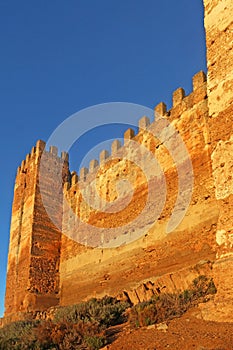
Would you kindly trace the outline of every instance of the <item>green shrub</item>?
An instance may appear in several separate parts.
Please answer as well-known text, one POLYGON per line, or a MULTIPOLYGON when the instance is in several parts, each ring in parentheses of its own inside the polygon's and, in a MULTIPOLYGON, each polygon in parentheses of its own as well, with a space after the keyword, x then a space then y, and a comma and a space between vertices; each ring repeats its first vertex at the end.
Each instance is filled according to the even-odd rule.
POLYGON ((122 322, 123 318, 123 314, 127 307, 129 307, 129 304, 124 302, 120 302, 116 299, 111 297, 105 296, 104 298, 100 299, 93 298, 86 302, 71 306, 64 307, 58 308, 54 316, 54 320, 57 322, 65 321, 67 322, 76 323, 80 321, 85 322, 96 322, 105 328, 111 325, 117 324, 118 322, 122 322))
MULTIPOLYGON (((85 350, 98 350, 106 344, 106 328, 112 325, 122 323, 125 319, 125 310, 129 308, 129 304, 125 302, 120 302, 114 298, 107 296, 101 299, 94 298, 84 303, 77 304, 77 305, 58 308, 55 313, 54 320, 44 321, 21 321, 12 323, 0 329, 0 350, 85 350)), ((129 315, 129 322, 135 327, 144 326, 165 321, 181 315, 191 306, 195 305, 199 302, 208 300, 209 295, 216 293, 216 288, 213 281, 205 276, 200 276, 193 281, 192 289, 175 294, 161 294, 153 296, 149 301, 141 303, 131 308, 129 315)))
POLYGON ((200 276, 194 280, 192 284, 192 289, 188 290, 184 290, 183 292, 175 294, 167 293, 163 293, 152 297, 149 301, 138 304, 131 308, 129 316, 129 321, 133 327, 145 326, 156 323, 159 323, 172 318, 181 316, 184 313, 192 306, 196 305, 199 302, 208 301, 208 295, 216 293, 216 288, 214 284, 213 280, 205 276, 200 276))
POLYGON ((206 297, 207 295, 214 294, 218 291, 217 290, 215 286, 212 278, 208 278, 208 277, 204 275, 201 275, 194 279, 193 284, 193 289, 195 293, 197 298, 206 297))
POLYGON ((73 350, 80 349, 93 350, 100 349, 106 342, 106 338, 105 329, 111 325, 124 321, 124 312, 129 305, 118 301, 114 298, 110 297, 105 297, 101 299, 92 299, 87 302, 72 306, 62 307, 56 311, 54 320, 40 321, 21 321, 12 323, 0 329, 0 350, 47 350, 51 349, 56 350, 73 350))
POLYGON ((97 324, 93 323, 86 323, 80 322, 76 324, 70 323, 57 323, 50 321, 44 321, 40 322, 36 322, 29 324, 22 322, 16 322, 5 327, 0 330, 0 350, 47 350, 51 349, 56 350, 72 350, 81 349, 96 350, 101 348, 106 343, 106 337, 97 324))
POLYGON ((93 349, 99 349, 105 341, 105 336, 103 332, 102 333, 97 324, 79 322, 79 323, 75 324, 69 323, 63 323, 55 324, 54 323, 55 327, 51 333, 50 340, 50 344, 53 344, 57 349, 62 350, 88 349, 92 350, 93 349), (88 343, 89 339, 93 339, 91 338, 95 339, 95 343, 88 343))
POLYGON ((100 336, 101 337, 91 336, 86 336, 85 338, 85 342, 87 345, 91 350, 95 350, 99 349, 105 345, 106 344, 106 340, 105 338, 100 336))
POLYGON ((14 322, 0 329, 0 349, 3 350, 16 350, 21 349, 19 350, 30 349, 39 349, 37 346, 37 340, 34 333, 34 330, 37 326, 38 322, 34 321, 17 321, 19 322, 14 322))

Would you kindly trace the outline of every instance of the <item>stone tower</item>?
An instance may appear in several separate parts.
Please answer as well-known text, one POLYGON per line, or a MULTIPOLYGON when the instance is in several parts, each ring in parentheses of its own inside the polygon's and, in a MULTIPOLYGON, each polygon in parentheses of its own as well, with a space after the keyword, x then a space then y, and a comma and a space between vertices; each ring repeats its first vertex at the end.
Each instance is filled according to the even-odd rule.
MULTIPOLYGON (((196 263, 196 259, 215 260, 217 245, 217 257, 212 270, 218 291, 213 304, 208 303, 208 310, 203 309, 203 317, 215 320, 232 321, 233 307, 233 278, 232 274, 233 260, 233 111, 233 4, 232 0, 204 0, 208 73, 206 90, 206 77, 202 71, 193 78, 193 91, 187 97, 181 87, 173 93, 173 106, 169 112, 163 103, 156 106, 156 111, 173 122, 185 142, 193 163, 195 183, 192 201, 186 219, 175 233, 165 241, 154 238, 163 228, 176 195, 173 183, 175 173, 174 166, 170 164, 170 157, 165 158, 163 146, 155 144, 143 133, 136 135, 137 139, 147 143, 164 162, 167 172, 169 201, 159 222, 136 246, 123 246, 114 252, 115 266, 112 261, 113 251, 81 248, 76 242, 61 234, 63 193, 62 188, 64 183, 69 182, 65 188, 74 211, 83 212, 86 216, 87 210, 82 205, 78 190, 78 178, 76 174, 70 175, 67 154, 57 155, 57 149, 53 147, 43 153, 45 143, 40 140, 19 168, 16 179, 12 212, 5 306, 5 315, 10 316, 22 312, 39 311, 58 304, 64 305, 82 300, 93 293, 114 293, 117 285, 123 290, 130 281, 124 277, 129 275, 133 283, 156 276, 156 263, 162 255, 164 264, 171 255, 187 257, 186 263, 190 266, 190 260, 196 263), (130 255, 136 260, 138 281, 135 281, 134 264, 127 266, 124 259, 130 255), (45 159, 44 165, 45 175, 40 182, 42 152, 45 159), (50 207, 50 218, 44 207, 44 199, 50 207), (61 181, 57 180, 61 170, 61 181)), ((106 195, 112 181, 103 180, 100 185, 106 195)), ((139 190, 136 205, 143 198, 139 190)), ((93 222, 100 218, 89 215, 93 222)), ((91 177, 95 161, 90 168, 91 177)), ((118 161, 118 166, 125 170, 123 165, 118 161)), ((145 224, 142 220, 141 226, 144 230, 145 224)), ((80 177, 86 177, 86 172, 80 177)), ((102 158, 106 158, 106 152, 102 158)))
POLYGON ((209 318, 223 321, 232 320, 233 306, 233 278, 232 274, 233 264, 233 46, 233 4, 232 0, 204 0, 205 12, 205 20, 208 74, 207 79, 207 87, 209 116, 208 121, 209 127, 211 154, 213 175, 215 188, 215 194, 219 209, 219 218, 217 224, 216 241, 218 245, 217 260, 214 266, 215 281, 218 291, 215 301, 216 304, 213 313, 209 313, 209 318))
POLYGON ((38 141, 36 145, 27 156, 18 169, 15 184, 10 237, 10 242, 8 260, 7 280, 5 304, 5 316, 14 315, 20 312, 25 312, 37 310, 43 310, 50 306, 58 304, 59 298, 59 267, 61 232, 50 220, 43 206, 39 185, 39 176, 41 155, 46 156, 46 168, 47 174, 43 179, 46 185, 43 188, 45 198, 49 199, 52 206, 55 199, 58 200, 57 194, 62 201, 62 191, 58 192, 57 180, 55 170, 62 166, 64 181, 67 181, 69 172, 68 167, 68 156, 63 152, 61 157, 57 157, 57 148, 51 147, 49 152, 43 152, 45 145, 44 141, 38 141))

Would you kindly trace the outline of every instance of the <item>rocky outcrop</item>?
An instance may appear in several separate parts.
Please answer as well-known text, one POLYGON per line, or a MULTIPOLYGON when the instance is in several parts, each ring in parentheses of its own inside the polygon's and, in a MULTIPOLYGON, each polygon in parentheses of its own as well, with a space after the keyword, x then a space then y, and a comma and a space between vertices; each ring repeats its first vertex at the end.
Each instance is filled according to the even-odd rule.
POLYGON ((118 295, 118 299, 121 300, 127 301, 134 305, 138 303, 150 300, 154 295, 158 295, 162 293, 171 293, 176 294, 182 291, 192 289, 193 287, 193 281, 200 276, 204 276, 208 277, 212 276, 212 263, 209 261, 201 261, 200 263, 192 267, 180 270, 173 273, 165 274, 161 276, 155 277, 151 280, 145 281, 135 288, 131 290, 122 292, 118 295))

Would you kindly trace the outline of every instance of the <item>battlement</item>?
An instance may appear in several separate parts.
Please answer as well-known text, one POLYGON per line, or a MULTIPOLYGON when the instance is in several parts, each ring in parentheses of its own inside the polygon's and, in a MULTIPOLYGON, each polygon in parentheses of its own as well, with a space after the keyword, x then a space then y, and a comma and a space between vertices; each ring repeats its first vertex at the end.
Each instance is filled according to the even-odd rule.
POLYGON ((69 161, 69 156, 67 152, 62 151, 60 155, 58 154, 58 150, 56 146, 51 146, 50 145, 49 150, 44 149, 46 148, 46 144, 43 140, 39 140, 36 142, 36 146, 32 147, 31 153, 27 154, 25 159, 21 162, 21 164, 17 169, 17 174, 24 173, 25 173, 31 164, 33 163, 36 165, 43 154, 51 155, 60 161, 67 162, 69 161))
POLYGON ((202 70, 193 76, 192 80, 193 90, 189 95, 185 96, 185 90, 181 87, 175 90, 172 97, 173 104, 171 109, 167 111, 167 107, 164 102, 160 102, 155 108, 155 118, 156 114, 169 117, 169 119, 173 119, 178 118, 180 114, 186 110, 190 110, 196 104, 207 98, 207 80, 206 75, 202 70))
MULTIPOLYGON (((97 202, 104 212, 107 204, 115 201, 118 195, 114 187, 117 181, 123 179, 127 179, 133 186, 135 194, 146 189, 147 181, 153 181, 160 187, 161 175, 157 177, 157 172, 153 173, 147 170, 150 168, 148 157, 143 150, 145 148, 152 153, 160 165, 168 180, 170 176, 177 177, 176 168, 179 162, 185 167, 189 161, 189 157, 185 158, 174 159, 169 153, 171 149, 166 150, 169 145, 168 140, 172 137, 164 131, 172 120, 173 126, 173 134, 175 130, 184 138, 184 142, 193 161, 195 160, 197 147, 204 150, 206 143, 205 133, 206 123, 205 117, 207 112, 206 87, 206 78, 204 72, 199 72, 193 78, 193 91, 187 96, 185 96, 184 90, 180 88, 173 93, 173 107, 167 112, 165 102, 159 103, 155 108, 155 113, 154 120, 150 120, 147 116, 142 116, 138 121, 138 132, 136 135, 133 129, 129 128, 124 133, 124 140, 123 144, 117 139, 112 142, 110 154, 107 150, 102 150, 99 154, 99 161, 96 159, 92 159, 89 164, 89 168, 84 167, 80 169, 80 173, 72 172, 69 180, 64 186, 64 194, 74 214, 79 216, 83 222, 96 221, 98 216, 102 215, 102 221, 107 221, 107 215, 97 213, 96 209, 91 205, 97 202), (145 168, 140 170, 138 166, 131 161, 127 162, 134 153, 136 160, 145 168), (87 204, 83 190, 90 198, 92 204, 87 204), (146 178, 142 173, 145 169, 148 173, 146 178), (200 132, 199 126, 202 125, 203 132, 200 132), (160 117, 163 117, 165 122, 161 122, 160 117), (145 147, 140 148, 140 144, 145 147)), ((170 198, 174 203, 175 193, 171 193, 170 198)), ((123 198, 127 198, 127 191, 122 191, 123 198)), ((175 137, 173 143, 173 147, 176 147, 175 142, 175 137)), ((71 226, 70 217, 69 216, 68 221, 71 226)), ((197 167, 194 172, 198 172, 197 167)), ((133 206, 130 210, 134 211, 133 206)))
MULTIPOLYGON (((218 247, 217 262, 213 264, 213 275, 218 291, 215 305, 207 310, 208 318, 218 303, 222 304, 219 312, 215 314, 215 320, 221 315, 226 320, 232 320, 233 305, 231 296, 233 287, 232 272, 232 220, 233 194, 231 176, 233 166, 231 157, 232 147, 233 86, 231 53, 233 45, 228 34, 232 31, 231 0, 216 1, 204 0, 207 49, 208 79, 202 70, 192 77, 192 91, 187 95, 181 86, 172 93, 172 107, 168 110, 164 101, 155 105, 153 121, 144 114, 138 122, 138 133, 131 129, 125 130, 122 143, 117 139, 112 142, 110 152, 102 150, 97 158, 90 161, 88 168, 83 167, 78 174, 74 171, 70 173, 67 152, 59 153, 56 145, 46 148, 46 142, 39 140, 18 168, 13 201, 5 304, 6 308, 5 315, 10 316, 20 312, 42 311, 51 306, 73 304, 95 296, 118 295, 124 291, 136 290, 137 285, 144 285, 160 276, 162 281, 165 273, 169 275, 169 282, 164 282, 162 289, 175 282, 170 278, 175 270, 180 274, 181 270, 200 261, 214 261, 218 247), (42 180, 42 187, 39 180, 41 160, 44 155, 45 175, 42 180), (170 232, 165 230, 173 217, 180 219, 170 232), (188 156, 181 157, 179 136, 185 146, 188 156), (150 216, 155 207, 161 209, 154 218, 150 216), (131 184, 132 193, 128 194, 128 188, 121 179, 131 184), (152 169, 153 158, 159 163, 159 168, 152 169), (88 246, 87 235, 92 235, 93 245, 88 246), (152 158, 147 158, 141 151, 143 147, 152 158), (153 196, 154 202, 147 202, 153 188, 153 196), (114 201, 118 202, 113 211, 103 209, 111 209, 114 201), (137 156, 135 165, 129 156, 137 156), (132 144, 139 145, 138 149, 130 149, 132 144), (66 235, 70 228, 74 228, 71 235, 66 235), (103 228, 107 228, 108 235, 104 236, 103 228), (88 194, 93 202, 85 201, 88 194), (49 214, 44 206, 47 201, 49 214), (107 244, 103 250, 103 239, 107 244), (143 211, 148 203, 147 212, 143 211), (81 218, 81 225, 76 221, 81 218)), ((142 294, 138 300, 146 300, 142 294)))
MULTIPOLYGON (((168 111, 165 103, 161 102, 154 107, 155 115, 154 120, 150 120, 147 116, 143 116, 138 122, 138 132, 136 135, 133 129, 129 128, 124 133, 124 144, 122 145, 118 139, 117 139, 112 142, 110 154, 107 150, 102 150, 99 155, 99 160, 95 159, 91 160, 89 164, 89 168, 83 167, 80 171, 79 176, 76 172, 72 172, 68 180, 64 185, 65 192, 77 185, 80 181, 82 183, 90 181, 94 178, 101 167, 108 161, 117 156, 121 155, 130 140, 140 141, 142 144, 141 136, 145 130, 148 134, 145 140, 145 144, 152 150, 154 146, 153 152, 158 152, 157 148, 162 143, 158 140, 154 140, 150 132, 155 126, 159 116, 166 118, 168 122, 178 120, 181 118, 189 118, 185 115, 185 111, 189 111, 201 102, 206 100, 206 76, 204 72, 200 71, 192 77, 193 87, 192 92, 186 96, 183 88, 176 89, 173 93, 173 106, 168 111)), ((64 162, 68 163, 69 159, 69 156, 67 152, 61 152, 59 155, 57 146, 50 146, 48 150, 46 150, 46 144, 43 140, 38 140, 35 146, 22 162, 17 171, 18 175, 26 172, 29 168, 37 165, 41 158, 42 154, 46 157, 50 156, 60 162, 58 163, 64 162)), ((194 119, 191 123, 195 123, 194 119)), ((182 133, 182 129, 178 131, 182 133)))
MULTIPOLYGON (((157 152, 157 147, 162 143, 158 140, 153 140, 154 138, 150 132, 150 130, 154 130, 156 125, 157 119, 160 117, 166 118, 168 122, 178 120, 182 117, 185 121, 189 117, 185 115, 185 111, 189 111, 204 100, 206 104, 206 76, 204 72, 200 71, 194 75, 192 79, 193 85, 193 90, 187 97, 183 88, 176 89, 173 93, 173 107, 168 111, 165 102, 159 102, 154 109, 155 113, 154 116, 154 120, 150 120, 147 116, 142 116, 138 122, 138 133, 135 134, 134 130, 130 128, 125 131, 123 136, 124 140, 123 146, 118 139, 114 140, 111 145, 111 150, 110 154, 107 150, 102 150, 99 155, 99 160, 95 159, 91 160, 89 164, 89 168, 84 167, 80 169, 79 176, 74 170, 71 174, 70 180, 64 185, 65 192, 71 189, 79 183, 82 183, 90 181, 94 178, 99 170, 106 162, 111 160, 125 152, 125 148, 130 140, 135 140, 137 143, 140 138, 140 135, 147 131, 147 140, 146 142, 148 147, 152 149, 154 144, 158 145, 153 152, 157 152)), ((55 155, 57 154, 56 148, 54 146, 50 152, 55 155)), ((192 120, 191 123, 195 123, 195 120, 192 120)), ((191 124, 189 128, 193 128, 191 124)), ((178 131, 182 133, 182 129, 178 131)))

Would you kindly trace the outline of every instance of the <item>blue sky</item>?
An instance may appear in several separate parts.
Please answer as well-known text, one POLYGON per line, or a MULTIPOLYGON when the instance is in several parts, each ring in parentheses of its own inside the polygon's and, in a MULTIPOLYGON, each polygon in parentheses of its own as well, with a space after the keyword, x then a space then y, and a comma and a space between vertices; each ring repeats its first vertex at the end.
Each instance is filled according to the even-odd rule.
MULTIPOLYGON (((0 230, 1 236, 0 255, 1 259, 0 272, 0 316, 3 312, 9 231, 14 181, 16 169, 38 139, 47 140, 54 129, 65 119, 72 114, 84 108, 97 104, 109 102, 129 102, 143 105, 152 108, 162 100, 171 108, 172 91, 181 86, 190 94, 192 76, 200 70, 206 71, 205 44, 205 37, 203 25, 203 8, 202 1, 172 0, 157 1, 153 0, 102 0, 32 1, 0 0, 0 100, 1 134, 0 140, 2 152, 0 179, 0 230)), ((80 152, 70 160, 74 168, 88 150, 89 137, 79 144, 80 152)), ((100 127, 100 132, 92 133, 92 143, 98 142, 103 134, 100 127)), ((111 136, 117 137, 115 128, 111 136)))

